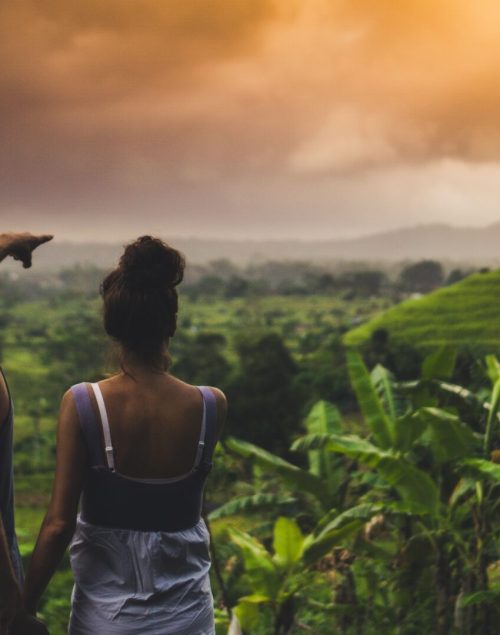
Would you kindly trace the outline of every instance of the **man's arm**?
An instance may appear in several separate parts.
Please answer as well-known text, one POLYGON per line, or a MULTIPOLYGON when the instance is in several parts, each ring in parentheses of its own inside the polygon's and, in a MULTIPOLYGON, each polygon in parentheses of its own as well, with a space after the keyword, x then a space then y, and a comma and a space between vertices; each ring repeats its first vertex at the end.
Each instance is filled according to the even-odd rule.
MULTIPOLYGON (((21 602, 20 593, 11 562, 10 554, 1 516, 0 517, 0 634, 3 633, 7 625, 14 617, 21 607, 20 602, 21 602)), ((10 401, 7 388, 2 374, 0 372, 0 426, 3 425, 8 415, 10 407, 10 401)))
POLYGON ((10 255, 13 259, 22 261, 24 269, 31 267, 32 261, 32 252, 39 246, 51 240, 54 236, 50 235, 36 235, 26 232, 11 232, 7 233, 0 233, 0 262, 10 255))
POLYGON ((0 516, 0 633, 3 633, 7 626, 22 609, 20 591, 15 576, 12 565, 7 541, 4 530, 2 521, 0 516))

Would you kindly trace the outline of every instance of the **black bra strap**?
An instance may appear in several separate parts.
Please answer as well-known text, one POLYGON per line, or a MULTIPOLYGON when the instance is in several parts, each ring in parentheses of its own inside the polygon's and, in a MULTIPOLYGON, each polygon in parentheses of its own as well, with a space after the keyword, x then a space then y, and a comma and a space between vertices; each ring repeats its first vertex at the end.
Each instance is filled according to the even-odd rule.
POLYGON ((80 383, 71 387, 78 414, 83 435, 88 449, 91 466, 104 466, 101 440, 99 428, 89 395, 86 383, 80 383))

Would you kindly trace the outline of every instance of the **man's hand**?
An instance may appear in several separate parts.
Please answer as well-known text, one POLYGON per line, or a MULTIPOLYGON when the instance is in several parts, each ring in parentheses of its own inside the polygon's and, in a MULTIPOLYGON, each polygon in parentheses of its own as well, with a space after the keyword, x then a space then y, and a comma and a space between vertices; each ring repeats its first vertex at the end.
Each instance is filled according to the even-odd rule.
POLYGON ((34 235, 27 232, 21 233, 8 233, 0 234, 0 261, 8 256, 12 256, 16 260, 22 261, 24 269, 31 267, 32 261, 32 252, 40 245, 52 240, 53 235, 34 235))
MULTIPOLYGON (((7 573, 7 580, 0 579, 0 635, 7 633, 7 629, 10 623, 15 619, 17 615, 23 611, 22 601, 18 586, 13 576, 9 562, 7 573)), ((0 526, 0 531, 4 532, 0 526)), ((0 538, 4 539, 2 535, 0 538)), ((3 570, 2 573, 6 574, 3 570)))
POLYGON ((23 612, 18 614, 10 626, 9 635, 50 635, 48 630, 44 624, 40 621, 28 614, 23 612))

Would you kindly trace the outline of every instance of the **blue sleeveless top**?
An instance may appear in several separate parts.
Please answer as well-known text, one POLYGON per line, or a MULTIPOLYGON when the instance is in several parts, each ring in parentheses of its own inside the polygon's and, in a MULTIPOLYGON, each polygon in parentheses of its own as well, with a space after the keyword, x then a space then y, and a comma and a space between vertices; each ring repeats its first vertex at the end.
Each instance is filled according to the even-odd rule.
MULTIPOLYGON (((21 560, 15 534, 14 511, 14 490, 13 467, 13 425, 14 421, 13 414, 13 403, 9 393, 9 400, 10 406, 6 421, 0 422, 0 512, 6 535, 15 574, 21 584, 23 576, 21 560)), ((6 381, 2 370, 0 371, 7 387, 6 381)))
POLYGON ((196 458, 191 470, 186 474, 179 477, 167 479, 141 479, 128 477, 114 470, 114 456, 106 410, 98 384, 92 384, 100 412, 101 426, 97 421, 86 384, 80 383, 71 388, 73 394, 83 434, 88 451, 89 463, 83 486, 81 505, 81 520, 95 525, 140 531, 154 531, 175 532, 194 527, 201 519, 204 485, 212 464, 212 457, 216 442, 216 403, 214 394, 208 387, 198 387, 203 397, 203 417, 196 458), (102 447, 102 434, 105 441, 105 453, 102 447))

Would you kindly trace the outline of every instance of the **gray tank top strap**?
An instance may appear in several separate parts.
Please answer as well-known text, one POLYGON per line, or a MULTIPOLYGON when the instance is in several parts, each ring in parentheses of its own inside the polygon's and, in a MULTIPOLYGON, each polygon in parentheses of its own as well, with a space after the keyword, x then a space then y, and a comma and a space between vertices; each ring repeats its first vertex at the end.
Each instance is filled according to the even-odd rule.
POLYGON ((204 402, 204 406, 205 432, 203 440, 203 448, 200 463, 205 469, 210 469, 212 465, 212 459, 217 439, 217 409, 215 396, 211 389, 205 386, 199 386, 198 388, 202 394, 204 402))
POLYGON ((101 444, 100 431, 92 405, 86 383, 80 383, 71 387, 80 423, 81 428, 86 444, 89 453, 90 465, 104 467, 101 444))

